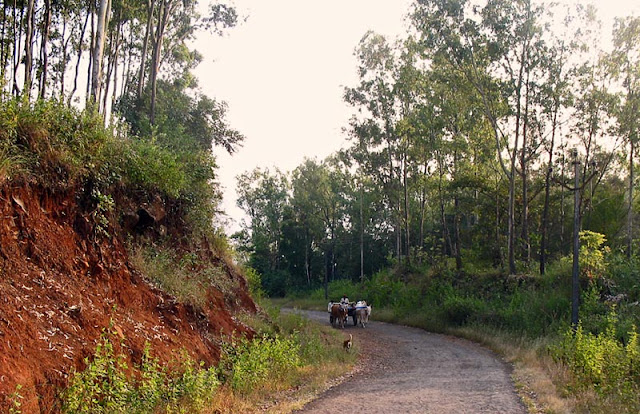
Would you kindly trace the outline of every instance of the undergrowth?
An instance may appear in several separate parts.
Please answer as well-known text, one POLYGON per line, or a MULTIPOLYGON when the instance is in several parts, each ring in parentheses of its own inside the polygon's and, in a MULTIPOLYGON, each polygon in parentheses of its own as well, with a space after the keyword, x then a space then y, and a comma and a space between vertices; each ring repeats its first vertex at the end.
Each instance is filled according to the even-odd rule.
MULTIPOLYGON (((150 346, 145 347, 141 363, 133 368, 139 372, 139 377, 131 376, 124 352, 115 352, 113 341, 117 333, 105 330, 93 356, 85 360, 87 366, 84 370, 74 374, 67 389, 61 395, 63 413, 151 413, 155 412, 182 413, 198 412, 204 409, 207 403, 211 401, 220 382, 215 368, 205 368, 185 355, 171 371, 160 365, 157 359, 151 356, 150 346)), ((125 347, 122 342, 120 348, 125 347)))
MULTIPOLYGON (((153 244, 138 244, 130 246, 130 262, 153 283, 157 285, 163 290, 177 298, 180 302, 192 305, 198 308, 203 308, 207 302, 207 291, 209 287, 214 287, 225 295, 232 295, 237 285, 237 280, 229 277, 222 265, 200 257, 196 251, 178 251, 170 246, 159 243, 153 244)), ((217 254, 223 256, 224 251, 217 254)))
MULTIPOLYGON (((311 393, 321 390, 328 377, 343 374, 355 362, 356 352, 346 353, 341 349, 342 337, 335 331, 313 324, 298 314, 283 313, 265 303, 270 315, 245 315, 244 321, 256 328, 257 334, 252 340, 245 337, 222 337, 222 349, 221 360, 217 366, 206 367, 183 353, 179 359, 164 366, 154 357, 152 348, 146 345, 141 362, 130 366, 127 362, 125 340, 109 328, 105 329, 93 356, 85 360, 86 368, 73 374, 68 387, 60 394, 61 410, 65 413, 219 413, 249 412, 265 401, 278 400, 278 394, 301 386, 311 393)), ((304 401, 282 398, 277 404, 291 408, 301 405, 304 401)), ((19 412, 19 398, 17 397, 14 412, 19 412)))

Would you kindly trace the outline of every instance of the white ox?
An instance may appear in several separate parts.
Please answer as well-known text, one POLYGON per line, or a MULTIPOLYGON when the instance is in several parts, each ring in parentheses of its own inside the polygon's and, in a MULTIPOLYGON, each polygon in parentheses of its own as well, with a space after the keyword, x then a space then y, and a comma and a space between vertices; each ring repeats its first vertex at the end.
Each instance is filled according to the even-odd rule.
POLYGON ((356 304, 356 312, 357 322, 360 326, 364 328, 368 322, 369 317, 371 313, 372 307, 365 302, 367 301, 358 301, 356 304))

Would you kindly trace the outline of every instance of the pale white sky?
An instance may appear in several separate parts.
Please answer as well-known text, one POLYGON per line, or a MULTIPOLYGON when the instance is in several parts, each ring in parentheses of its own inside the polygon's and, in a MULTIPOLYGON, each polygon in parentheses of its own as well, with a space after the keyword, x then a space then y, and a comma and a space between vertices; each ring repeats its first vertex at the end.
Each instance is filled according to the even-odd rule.
MULTIPOLYGON (((343 86, 355 86, 357 62, 352 52, 368 29, 386 35, 392 40, 406 32, 405 16, 412 0, 233 0, 237 9, 247 20, 221 38, 206 34, 200 35, 194 47, 204 55, 204 61, 195 72, 205 95, 228 102, 229 108, 227 118, 230 125, 245 135, 244 145, 232 158, 216 147, 219 180, 224 188, 223 208, 232 220, 228 230, 236 231, 243 214, 236 206, 236 176, 259 166, 290 171, 299 165, 305 157, 323 158, 346 145, 346 136, 340 131, 347 125, 352 109, 342 101, 343 86)), ((600 9, 606 32, 614 16, 640 14, 640 0, 594 0, 600 9)), ((207 0, 200 0, 206 6, 207 0)))

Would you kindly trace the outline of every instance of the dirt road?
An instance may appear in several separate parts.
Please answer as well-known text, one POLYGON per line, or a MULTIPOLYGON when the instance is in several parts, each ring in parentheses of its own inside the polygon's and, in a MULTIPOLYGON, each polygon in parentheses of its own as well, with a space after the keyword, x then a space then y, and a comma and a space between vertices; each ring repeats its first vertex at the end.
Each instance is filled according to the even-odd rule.
MULTIPOLYGON (((346 337, 351 333, 354 338, 354 346, 358 347, 364 358, 354 375, 341 384, 330 389, 298 412, 305 413, 334 413, 338 411, 361 413, 498 413, 527 413, 515 391, 510 376, 510 368, 492 352, 466 340, 430 333, 417 329, 372 321, 365 329, 348 324, 343 331, 346 337)), ((312 319, 328 324, 328 315, 324 312, 303 311, 312 319)))

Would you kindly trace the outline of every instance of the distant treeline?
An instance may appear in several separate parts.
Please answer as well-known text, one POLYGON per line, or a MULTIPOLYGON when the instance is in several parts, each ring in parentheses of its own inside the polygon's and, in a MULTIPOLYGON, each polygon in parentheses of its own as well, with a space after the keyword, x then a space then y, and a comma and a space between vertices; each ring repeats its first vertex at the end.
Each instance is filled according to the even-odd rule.
POLYGON ((357 47, 359 83, 344 90, 344 100, 354 108, 347 134, 351 145, 324 160, 308 159, 291 173, 260 169, 244 174, 238 183, 239 204, 250 218, 237 236, 253 267, 262 274, 264 287, 274 295, 321 284, 324 280, 343 279, 359 280, 394 262, 405 266, 451 259, 460 273, 467 266, 497 267, 511 274, 533 271, 544 273, 549 261, 570 252, 575 209, 580 227, 604 234, 610 246, 632 257, 637 237, 634 166, 637 161, 638 118, 640 99, 640 17, 625 17, 614 20, 611 47, 604 48, 595 9, 588 6, 558 6, 529 1, 493 0, 480 3, 462 0, 415 0, 409 12, 410 25, 406 38, 393 42, 376 33, 366 33, 357 47))

